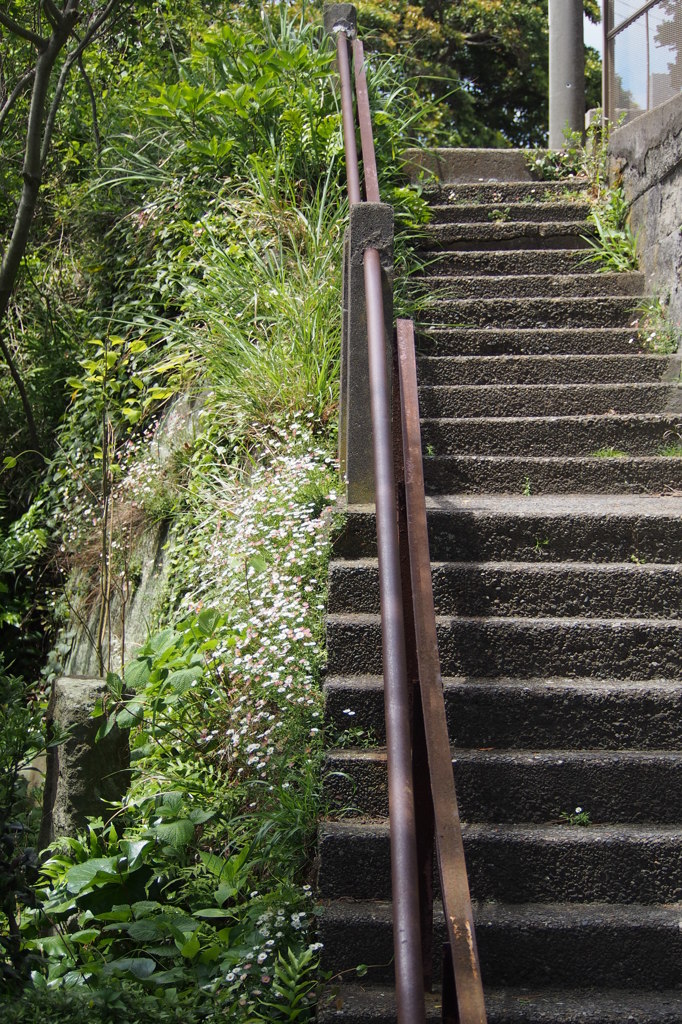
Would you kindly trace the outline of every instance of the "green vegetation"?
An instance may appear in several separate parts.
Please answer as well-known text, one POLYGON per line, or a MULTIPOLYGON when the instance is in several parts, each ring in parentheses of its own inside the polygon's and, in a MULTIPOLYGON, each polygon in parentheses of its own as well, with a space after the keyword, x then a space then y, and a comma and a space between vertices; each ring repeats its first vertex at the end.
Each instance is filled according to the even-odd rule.
MULTIPOLYGON (((544 0, 463 0, 457 3, 433 0, 362 0, 358 4, 360 32, 375 52, 406 55, 404 70, 415 78, 420 102, 440 101, 425 121, 432 135, 438 135, 442 145, 469 146, 541 146, 546 143, 548 115, 548 1, 544 0)), ((595 50, 586 48, 587 107, 597 107, 601 101, 601 65, 595 50)), ((585 0, 585 11, 594 22, 600 19, 600 5, 592 0, 585 0)))
MULTIPOLYGON (((110 7, 112 16, 73 63, 75 75, 47 83, 55 118, 30 227, 2 327, 10 356, 0 370, 0 639, 13 658, 0 672, 0 766, 3 770, 0 870, 0 1021, 192 1021, 311 1021, 320 977, 311 888, 311 853, 321 806, 323 621, 329 541, 335 527, 336 473, 333 457, 338 382, 342 232, 346 217, 341 124, 331 48, 320 48, 320 12, 304 5, 130 0, 110 7), (116 725, 130 733, 132 767, 129 793, 76 835, 38 851, 38 805, 25 770, 46 743, 43 720, 49 684, 68 669, 77 639, 108 684, 108 698, 96 709, 102 735, 116 725), (146 615, 149 633, 140 645, 131 645, 131 606, 150 569, 149 549, 162 564, 162 585, 146 615), (26 387, 19 394, 11 362, 26 387)), ((19 195, 28 103, 21 78, 35 56, 28 25, 50 32, 52 5, 12 0, 0 95, 0 246, 7 251, 19 195)), ((420 107, 393 57, 388 72, 378 59, 371 78, 383 195, 398 211, 398 267, 426 216, 426 204, 397 177, 398 151, 409 131, 420 132, 420 107)), ((95 2, 83 5, 87 18, 109 10, 95 2)))
POLYGON ((628 457, 628 453, 626 451, 610 446, 606 446, 594 451, 590 453, 591 457, 596 458, 623 458, 628 457))
POLYGON ((639 336, 643 345, 648 351, 662 355, 672 354, 678 351, 680 343, 680 329, 668 317, 665 306, 659 297, 648 297, 640 301, 637 308, 637 316, 631 325, 638 330, 639 336))
POLYGON ((590 813, 578 806, 574 812, 570 812, 562 811, 559 816, 561 822, 569 825, 586 827, 592 824, 590 813))

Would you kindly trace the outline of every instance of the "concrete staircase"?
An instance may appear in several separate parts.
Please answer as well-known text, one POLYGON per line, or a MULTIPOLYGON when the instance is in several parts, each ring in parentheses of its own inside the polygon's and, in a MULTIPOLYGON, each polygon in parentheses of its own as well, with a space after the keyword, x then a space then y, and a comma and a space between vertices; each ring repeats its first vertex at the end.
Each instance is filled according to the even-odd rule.
MULTIPOLYGON (((420 378, 431 551, 445 694, 490 1024, 589 1022, 593 1024, 680 1024, 682 1010, 682 459, 661 455, 663 447, 680 442, 679 359, 645 352, 632 325, 643 276, 602 274, 582 262, 588 226, 581 184, 498 183, 432 188, 434 220, 430 228, 420 378), (588 827, 565 822, 578 806, 590 815, 588 827)), ((326 788, 334 815, 320 828, 320 932, 326 965, 341 984, 319 1013, 323 1022, 393 1022, 390 889, 377 574, 372 507, 352 507, 331 568, 328 626, 327 722, 331 734, 361 727, 370 745, 330 750, 326 788), (363 979, 349 984, 359 963, 372 965, 363 979)), ((439 1019, 437 993, 429 999, 429 1016, 439 1019)))

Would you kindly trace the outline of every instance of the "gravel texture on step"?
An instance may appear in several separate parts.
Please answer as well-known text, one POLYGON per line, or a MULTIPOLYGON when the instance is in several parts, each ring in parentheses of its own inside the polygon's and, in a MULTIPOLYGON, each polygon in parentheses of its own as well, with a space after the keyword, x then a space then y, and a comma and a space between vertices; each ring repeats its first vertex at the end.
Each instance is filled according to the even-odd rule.
MULTIPOLYGON (((455 746, 473 748, 514 748, 532 750, 562 747, 569 749, 605 749, 682 750, 682 679, 626 680, 558 677, 500 678, 460 676, 444 678, 445 707, 451 741, 455 746)), ((385 743, 384 692, 381 676, 329 676, 324 680, 325 716, 331 742, 352 728, 363 730, 368 742, 385 743)))
MULTIPOLYGON (((441 615, 482 616, 488 615, 618 617, 659 618, 678 618, 682 616, 682 564, 650 565, 630 561, 625 563, 558 562, 534 563, 505 561, 501 562, 432 562, 432 581, 436 612, 441 615)), ((328 613, 379 613, 378 562, 373 559, 332 560, 329 576, 328 613)))
POLYGON ((410 280, 419 296, 426 294, 432 299, 461 299, 511 297, 527 296, 531 298, 543 296, 553 297, 568 296, 584 297, 593 296, 642 296, 644 287, 644 277, 643 273, 599 274, 583 272, 578 273, 523 275, 495 275, 461 276, 447 275, 415 276, 410 280))
POLYGON ((421 243, 424 251, 436 249, 458 251, 493 251, 501 249, 582 249, 589 248, 588 238, 595 235, 595 227, 590 221, 576 219, 569 221, 540 222, 532 221, 509 223, 426 225, 421 243))
POLYGON ((557 495, 574 493, 612 495, 673 495, 682 493, 682 459, 651 456, 610 458, 559 456, 509 456, 476 454, 469 456, 461 455, 428 457, 423 460, 427 493, 498 494, 536 494, 557 495))
POLYGON ((535 202, 531 201, 516 202, 474 203, 430 203, 431 217, 430 226, 448 223, 458 223, 499 224, 513 222, 524 222, 581 221, 587 219, 591 208, 589 203, 573 199, 566 201, 535 202))
MULTIPOLYGON (((680 1024, 680 1010, 681 996, 679 991, 640 991, 587 989, 577 984, 575 989, 511 988, 500 990, 486 988, 485 997, 488 1024, 680 1024)), ((394 989, 358 982, 336 987, 322 999, 318 1008, 318 1021, 322 1024, 395 1024, 396 1016, 394 989)), ((441 1000, 438 991, 426 995, 426 1020, 431 1024, 441 1021, 441 1000)))
POLYGON ((571 193, 577 202, 582 201, 582 196, 588 189, 588 182, 586 178, 575 179, 556 182, 543 181, 448 184, 426 183, 421 194, 430 204, 449 202, 455 205, 462 203, 491 203, 531 201, 535 202, 550 201, 559 201, 571 193))
POLYGON ((475 251, 448 250, 447 245, 441 250, 425 249, 417 252, 420 269, 418 274, 427 275, 437 281, 439 276, 505 276, 512 275, 523 276, 577 274, 601 277, 598 264, 588 259, 585 246, 582 242, 573 249, 570 245, 548 250, 538 248, 536 244, 527 244, 522 248, 492 248, 475 251))
MULTIPOLYGON (((422 420, 421 430, 425 454, 431 457, 458 455, 520 456, 533 457, 538 456, 555 457, 563 455, 574 457, 591 457, 597 461, 614 461, 626 457, 661 455, 668 444, 679 449, 682 432, 682 413, 666 413, 550 415, 482 416, 422 420)), ((670 463, 680 462, 680 458, 668 457, 670 463)))
MULTIPOLYGON (((682 909, 676 906, 668 907, 549 904, 501 905, 487 903, 475 905, 476 931, 484 986, 570 986, 578 979, 583 987, 671 990, 682 983, 682 909)), ((367 981, 388 981, 393 978, 390 903, 337 902, 323 907, 319 925, 320 938, 325 944, 324 961, 338 966, 338 970, 354 970, 358 962, 374 965, 368 972, 367 981)), ((444 933, 442 916, 437 914, 435 932, 438 948, 444 933)))
POLYGON ((625 296, 605 297, 598 296, 589 298, 562 297, 518 298, 487 298, 448 300, 437 298, 424 304, 419 314, 419 330, 426 330, 431 326, 448 326, 462 328, 484 327, 537 329, 552 328, 570 328, 583 329, 593 327, 630 327, 636 318, 635 302, 632 297, 625 296))
POLYGON ((680 362, 678 358, 649 354, 618 355, 546 355, 452 356, 420 357, 418 365, 419 382, 423 386, 504 386, 519 385, 572 386, 593 384, 602 387, 628 384, 637 388, 664 381, 677 383, 680 375, 680 362))
MULTIPOLYGON (((513 494, 467 494, 443 493, 426 497, 431 558, 442 561, 498 560, 563 561, 569 558, 602 562, 626 561, 674 563, 682 561, 682 479, 678 496, 631 494, 612 495, 595 493, 537 494, 524 495, 522 483, 513 494)), ((353 505, 346 509, 345 526, 334 542, 338 557, 373 557, 376 553, 376 529, 373 505, 353 505)), ((578 460, 601 465, 608 460, 578 460)))
MULTIPOLYGON (((630 679, 680 675, 682 671, 682 619, 531 617, 472 617, 438 616, 436 621, 441 668, 444 675, 505 676, 530 677, 544 675, 587 676, 630 679)), ((380 621, 378 615, 342 613, 327 616, 328 667, 331 674, 382 674, 380 621)))
POLYGON ((646 352, 636 330, 630 327, 564 328, 454 328, 443 327, 417 331, 417 348, 419 353, 425 355, 517 355, 555 355, 639 354, 646 352))
MULTIPOLYGON (((491 823, 463 824, 462 829, 472 899, 510 903, 621 903, 650 904, 679 902, 682 898, 682 826, 591 825, 585 826, 555 822, 548 824, 513 824, 491 823)), ((388 819, 325 822, 320 827, 318 840, 319 858, 318 888, 322 899, 391 899, 391 881, 388 819)), ((437 895, 440 891, 436 870, 433 881, 437 895)))
POLYGON ((676 384, 663 383, 647 384, 521 384, 509 384, 421 386, 419 391, 420 411, 425 419, 444 419, 484 417, 560 416, 661 413, 678 410, 682 421, 682 389, 676 384))
MULTIPOLYGON (((466 822, 528 823, 547 824, 556 820, 562 812, 572 812, 578 806, 588 811, 594 824, 652 824, 681 825, 680 787, 682 783, 682 752, 678 751, 470 749, 457 748, 452 751, 454 774, 461 817, 466 822)), ((360 816, 385 817, 388 813, 386 782, 386 755, 383 749, 348 749, 330 751, 326 759, 325 792, 331 806, 347 815, 352 809, 360 816)))

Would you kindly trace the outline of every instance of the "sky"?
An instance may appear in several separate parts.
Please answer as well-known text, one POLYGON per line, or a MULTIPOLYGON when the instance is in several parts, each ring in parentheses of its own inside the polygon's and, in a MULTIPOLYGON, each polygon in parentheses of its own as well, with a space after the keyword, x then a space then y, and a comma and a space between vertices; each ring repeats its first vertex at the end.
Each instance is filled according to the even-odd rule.
POLYGON ((602 24, 594 24, 585 17, 584 20, 584 33, 585 43, 597 49, 600 54, 602 49, 602 24))

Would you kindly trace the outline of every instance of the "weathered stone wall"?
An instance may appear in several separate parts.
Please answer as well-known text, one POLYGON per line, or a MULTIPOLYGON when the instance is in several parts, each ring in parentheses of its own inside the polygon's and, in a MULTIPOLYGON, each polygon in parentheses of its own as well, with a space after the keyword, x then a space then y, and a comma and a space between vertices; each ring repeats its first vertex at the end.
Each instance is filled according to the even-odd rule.
POLYGON ((612 134, 609 147, 612 177, 621 177, 625 193, 631 204, 630 224, 637 237, 641 266, 646 276, 648 294, 658 295, 667 308, 673 322, 682 327, 682 93, 662 105, 632 121, 612 134))

